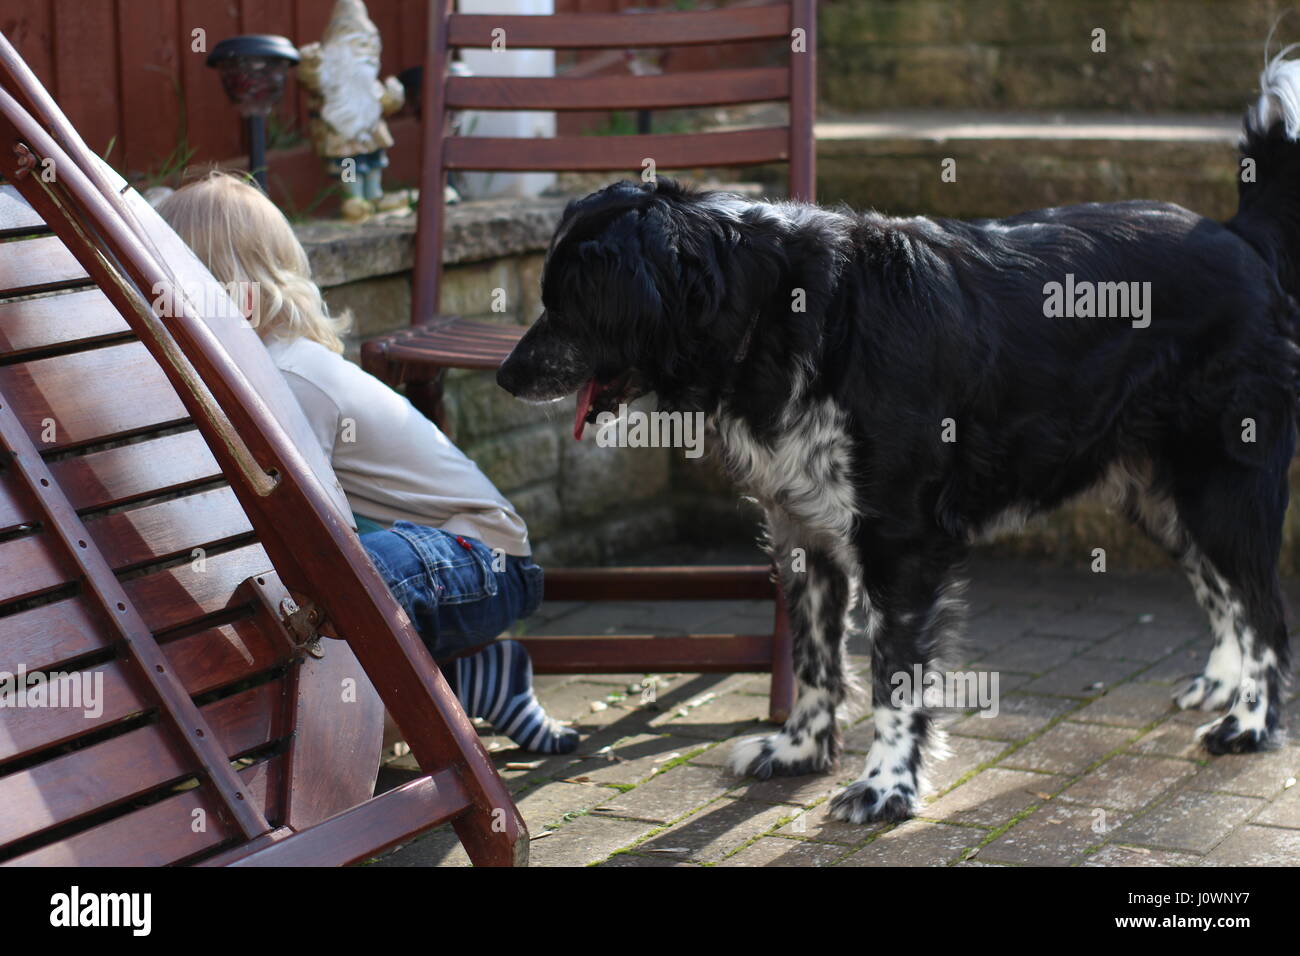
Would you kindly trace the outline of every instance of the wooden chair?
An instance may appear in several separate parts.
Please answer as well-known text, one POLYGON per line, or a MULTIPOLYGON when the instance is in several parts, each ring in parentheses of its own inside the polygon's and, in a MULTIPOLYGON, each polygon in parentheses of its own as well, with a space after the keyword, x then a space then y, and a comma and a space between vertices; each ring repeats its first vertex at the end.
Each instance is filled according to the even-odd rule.
POLYGON ((7 41, 0 42, 0 263, 0 693, 0 856, 3 865, 330 865, 357 862, 448 820, 477 864, 518 865, 527 860, 528 832, 469 721, 345 521, 337 494, 290 437, 310 430, 256 338, 224 292, 155 213, 90 152, 7 41), (424 771, 420 778, 373 799, 385 706, 392 712, 424 771), (53 684, 64 706, 35 706, 41 699, 14 691, 12 674, 72 675, 53 684))
MULTIPOLYGON (((707 11, 525 16, 455 14, 451 0, 434 0, 425 72, 421 195, 411 328, 367 342, 362 349, 362 366, 391 385, 404 385, 414 404, 448 430, 441 394, 446 369, 496 370, 524 329, 439 314, 444 212, 441 200, 447 171, 609 170, 640 177, 643 159, 651 156, 660 170, 789 162, 790 196, 811 202, 814 192, 815 0, 739 6, 707 11), (447 76, 447 64, 453 49, 490 47, 502 29, 509 47, 572 50, 676 46, 781 39, 795 49, 794 31, 803 30, 801 52, 790 52, 785 66, 644 76, 524 78, 447 76), (520 139, 448 136, 447 111, 466 109, 604 110, 659 109, 765 102, 788 102, 789 122, 784 126, 705 133, 520 139)), ((583 673, 661 670, 717 672, 772 671, 770 716, 779 723, 789 714, 793 696, 790 638, 781 591, 769 567, 548 568, 547 600, 710 600, 772 598, 777 602, 773 632, 765 635, 693 635, 686 637, 525 637, 538 673, 583 673)))

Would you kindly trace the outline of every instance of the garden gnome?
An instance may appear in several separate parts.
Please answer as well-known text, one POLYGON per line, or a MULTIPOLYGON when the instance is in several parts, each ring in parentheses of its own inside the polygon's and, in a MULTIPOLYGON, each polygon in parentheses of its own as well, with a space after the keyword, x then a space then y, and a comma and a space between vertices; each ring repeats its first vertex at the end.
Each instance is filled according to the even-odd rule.
POLYGON ((305 45, 300 51, 299 80, 311 96, 309 133, 315 149, 342 183, 346 194, 341 210, 347 219, 358 221, 370 215, 383 200, 382 171, 388 164, 386 151, 394 142, 383 117, 399 110, 405 100, 402 86, 395 76, 379 81, 381 41, 378 29, 370 20, 362 0, 337 0, 321 42, 305 45))

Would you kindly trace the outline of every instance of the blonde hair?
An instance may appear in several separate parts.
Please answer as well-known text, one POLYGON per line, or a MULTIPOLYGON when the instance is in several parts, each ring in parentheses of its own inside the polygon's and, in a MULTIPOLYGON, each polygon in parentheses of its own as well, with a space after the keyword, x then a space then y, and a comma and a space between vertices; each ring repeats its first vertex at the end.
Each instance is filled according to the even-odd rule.
MULTIPOLYGON (((215 170, 162 199, 156 210, 189 246, 219 282, 228 288, 252 289, 250 323, 263 339, 306 337, 340 354, 344 348, 340 336, 351 323, 347 314, 331 318, 318 286, 311 280, 309 260, 285 216, 259 189, 234 175, 215 170)), ((250 303, 237 302, 242 311, 248 312, 250 303)))

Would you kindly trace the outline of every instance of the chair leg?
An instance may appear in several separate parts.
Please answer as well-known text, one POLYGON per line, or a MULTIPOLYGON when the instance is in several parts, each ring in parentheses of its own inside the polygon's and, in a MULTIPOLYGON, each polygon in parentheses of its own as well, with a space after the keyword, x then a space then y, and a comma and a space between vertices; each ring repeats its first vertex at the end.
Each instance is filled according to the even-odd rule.
POLYGON ((772 677, 770 686, 769 717, 772 722, 782 724, 787 720, 794 706, 795 690, 793 667, 792 638, 783 590, 778 579, 776 591, 772 653, 772 677))
POLYGON ((445 373, 443 369, 437 369, 430 378, 416 381, 409 381, 406 386, 406 396, 417 409, 427 418, 434 422, 442 432, 450 438, 453 438, 444 400, 444 381, 445 373))

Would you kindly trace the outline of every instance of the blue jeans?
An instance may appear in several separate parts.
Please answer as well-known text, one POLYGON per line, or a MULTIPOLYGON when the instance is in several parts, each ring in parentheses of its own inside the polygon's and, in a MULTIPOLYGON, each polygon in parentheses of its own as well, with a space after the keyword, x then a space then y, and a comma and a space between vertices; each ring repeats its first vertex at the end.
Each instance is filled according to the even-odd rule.
POLYGON ((453 534, 438 529, 400 521, 390 529, 361 534, 360 540, 399 604, 404 609, 435 659, 443 660, 495 639, 516 621, 534 613, 542 602, 544 570, 529 558, 495 553, 479 540, 453 534))

